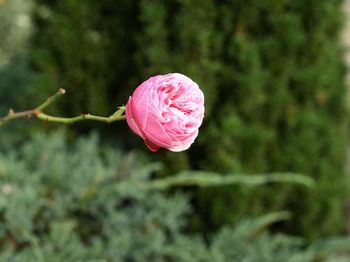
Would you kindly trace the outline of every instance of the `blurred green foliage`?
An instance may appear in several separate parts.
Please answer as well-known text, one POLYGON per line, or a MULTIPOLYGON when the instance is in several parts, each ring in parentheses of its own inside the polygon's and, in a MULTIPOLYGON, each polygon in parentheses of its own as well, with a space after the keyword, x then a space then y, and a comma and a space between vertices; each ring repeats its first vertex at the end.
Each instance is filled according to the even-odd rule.
MULTIPOLYGON (((32 85, 34 78, 32 72, 25 61, 28 53, 28 43, 32 30, 31 14, 34 6, 32 1, 14 0, 12 1, 0 1, 0 90, 0 114, 3 115, 12 107, 22 107, 31 106, 28 101, 34 102, 36 99, 29 99, 34 97, 32 85)), ((0 139, 1 148, 11 146, 13 140, 19 141, 28 132, 24 132, 19 123, 10 123, 9 125, 2 127, 0 139)), ((25 130, 30 130, 29 125, 25 130)))
POLYGON ((48 136, 38 133, 29 141, 20 147, 10 150, 2 150, 0 156, 0 260, 21 262, 42 261, 58 262, 65 261, 177 261, 201 261, 205 262, 250 261, 262 262, 281 261, 338 261, 342 258, 349 259, 346 254, 350 249, 350 240, 346 238, 325 239, 308 246, 301 239, 281 234, 270 234, 267 230, 270 224, 289 218, 289 214, 285 212, 274 213, 253 219, 246 219, 234 227, 225 227, 205 241, 202 237, 188 234, 188 218, 192 214, 188 197, 183 194, 168 194, 142 186, 151 183, 150 174, 158 167, 133 154, 124 155, 118 150, 104 147, 98 143, 96 136, 79 139, 76 143, 67 142, 62 131, 48 136))
POLYGON ((4 0, 0 2, 0 15, 1 19, 0 28, 0 34, 5 37, 1 37, 0 46, 0 67, 6 64, 10 61, 12 57, 16 55, 20 52, 26 47, 28 38, 30 35, 32 28, 31 20, 32 2, 31 0, 26 1, 20 0, 14 0, 8 1, 4 0))
MULTIPOLYGON (((189 151, 177 154, 162 152, 155 156, 162 159, 167 169, 164 174, 187 169, 202 169, 223 173, 251 173, 294 172, 306 174, 315 179, 319 185, 312 191, 280 185, 255 190, 224 188, 198 190, 194 203, 198 217, 192 221, 192 227, 206 232, 215 229, 224 223, 234 223, 247 214, 261 214, 269 210, 290 209, 296 217, 285 225, 285 229, 311 238, 340 231, 344 225, 343 205, 345 194, 344 168, 346 137, 346 123, 344 73, 339 35, 342 24, 341 0, 266 0, 256 1, 182 0, 100 1, 62 0, 58 1, 36 0, 35 22, 36 30, 32 43, 31 64, 36 72, 43 76, 36 87, 44 93, 54 92, 58 87, 65 87, 69 93, 60 107, 62 114, 73 115, 85 112, 108 115, 118 106, 126 103, 128 97, 136 86, 151 75, 170 72, 181 72, 195 80, 206 93, 206 118, 197 141, 189 151)), ((119 125, 98 128, 109 141, 118 141, 128 148, 141 145, 141 140, 119 125)), ((77 132, 84 132, 88 125, 78 125, 77 132)))

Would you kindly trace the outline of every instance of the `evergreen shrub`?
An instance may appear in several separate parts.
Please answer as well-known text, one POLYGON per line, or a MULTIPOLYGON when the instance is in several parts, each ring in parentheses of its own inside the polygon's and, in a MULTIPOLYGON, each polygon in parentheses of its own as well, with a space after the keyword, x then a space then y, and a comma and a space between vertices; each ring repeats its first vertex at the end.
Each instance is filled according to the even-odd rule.
POLYGON ((308 246, 301 239, 285 235, 269 233, 267 229, 270 224, 286 219, 289 215, 285 212, 268 214, 257 218, 245 219, 235 226, 222 228, 216 234, 205 241, 202 237, 188 233, 189 217, 193 214, 189 205, 188 195, 146 189, 145 185, 151 182, 150 173, 158 166, 141 159, 132 154, 124 155, 118 150, 102 147, 95 136, 80 139, 75 143, 69 143, 61 132, 49 135, 37 134, 28 142, 11 150, 0 150, 0 260, 21 262, 42 261, 58 262, 65 261, 167 261, 181 262, 200 261, 206 262, 249 261, 263 262, 280 261, 341 261, 338 259, 350 259, 346 255, 350 248, 350 240, 345 238, 324 239, 308 246))

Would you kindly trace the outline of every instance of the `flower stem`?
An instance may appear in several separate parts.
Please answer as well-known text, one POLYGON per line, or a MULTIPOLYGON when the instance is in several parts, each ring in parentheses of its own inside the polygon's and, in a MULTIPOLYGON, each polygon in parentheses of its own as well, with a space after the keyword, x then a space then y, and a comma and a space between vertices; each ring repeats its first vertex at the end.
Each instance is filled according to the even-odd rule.
POLYGON ((110 123, 121 120, 125 119, 125 115, 122 114, 126 111, 124 106, 118 108, 118 110, 108 117, 103 117, 90 114, 89 113, 74 117, 67 117, 69 118, 52 116, 44 113, 43 110, 50 105, 56 101, 60 96, 64 95, 66 91, 61 88, 56 94, 48 98, 45 102, 33 109, 19 112, 14 112, 11 108, 5 117, 0 118, 0 125, 4 123, 17 118, 32 117, 32 116, 45 121, 61 123, 68 124, 73 124, 73 123, 85 120, 99 121, 101 122, 110 123))
MULTIPOLYGON (((104 117, 92 115, 90 114, 83 114, 79 116, 67 118, 63 117, 57 117, 48 115, 44 113, 41 112, 35 115, 39 119, 50 122, 54 122, 68 124, 72 124, 79 121, 86 120, 101 121, 99 122, 111 123, 117 121, 119 121, 125 119, 124 115, 117 116, 117 117, 113 115, 108 117, 104 117)), ((120 108, 117 112, 121 112, 121 115, 125 110, 124 108, 120 108)))

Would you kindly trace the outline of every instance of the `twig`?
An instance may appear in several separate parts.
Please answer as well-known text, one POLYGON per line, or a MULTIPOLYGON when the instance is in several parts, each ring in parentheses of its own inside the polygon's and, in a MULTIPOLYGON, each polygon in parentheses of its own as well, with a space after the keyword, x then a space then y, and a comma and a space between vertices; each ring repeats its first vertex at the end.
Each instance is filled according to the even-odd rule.
POLYGON ((72 124, 79 121, 86 120, 98 121, 107 123, 111 123, 117 121, 125 119, 125 115, 122 114, 125 112, 125 107, 119 107, 117 111, 110 116, 106 117, 97 116, 89 114, 83 114, 79 116, 66 118, 64 117, 59 117, 53 116, 43 113, 43 110, 50 105, 55 102, 58 98, 67 92, 61 88, 56 94, 50 97, 43 103, 37 107, 33 109, 19 112, 14 112, 11 108, 5 117, 0 118, 0 125, 11 120, 18 118, 22 118, 26 117, 29 118, 33 116, 41 120, 52 122, 62 123, 67 124, 72 124))
MULTIPOLYGON (((86 120, 100 121, 101 122, 110 123, 121 120, 125 119, 125 115, 121 115, 117 117, 114 116, 106 117, 97 116, 89 114, 83 114, 79 116, 68 118, 51 116, 44 113, 39 113, 35 115, 37 118, 45 121, 62 123, 67 124, 72 124, 79 121, 86 120)), ((120 107, 118 111, 116 112, 121 112, 121 114, 125 111, 125 107, 120 107)))
POLYGON ((41 111, 56 101, 57 98, 65 94, 66 93, 65 89, 60 88, 56 94, 50 97, 43 103, 36 108, 36 111, 41 111))

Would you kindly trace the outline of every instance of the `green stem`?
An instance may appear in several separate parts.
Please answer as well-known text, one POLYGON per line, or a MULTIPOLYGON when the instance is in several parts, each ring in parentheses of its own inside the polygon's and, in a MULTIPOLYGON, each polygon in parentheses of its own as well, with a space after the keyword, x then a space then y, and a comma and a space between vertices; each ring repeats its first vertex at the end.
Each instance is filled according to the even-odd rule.
POLYGON ((33 116, 41 120, 52 122, 62 123, 67 124, 72 124, 79 121, 86 120, 98 121, 102 122, 109 123, 122 120, 126 118, 123 114, 125 111, 125 107, 119 107, 117 111, 110 116, 106 117, 97 116, 89 114, 83 114, 79 116, 66 118, 64 117, 58 117, 49 115, 42 112, 44 109, 56 101, 58 97, 64 95, 66 91, 61 88, 56 94, 50 97, 43 103, 37 107, 33 109, 20 112, 14 112, 11 108, 8 113, 5 117, 0 118, 0 125, 8 121, 18 118, 22 118, 26 117, 28 118, 33 116))
POLYGON ((50 97, 43 103, 34 109, 37 111, 41 111, 56 101, 58 97, 59 97, 65 94, 67 92, 64 89, 60 88, 56 94, 50 97))
POLYGON ((126 110, 124 109, 126 108, 122 107, 112 115, 108 117, 94 116, 96 115, 87 114, 83 114, 79 116, 67 118, 63 117, 59 117, 51 116, 41 112, 36 114, 36 117, 39 119, 50 122, 54 122, 68 124, 72 124, 79 121, 86 120, 98 121, 107 123, 111 123, 117 121, 124 120, 126 116, 121 114, 126 110))

